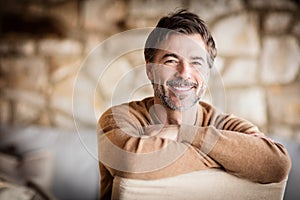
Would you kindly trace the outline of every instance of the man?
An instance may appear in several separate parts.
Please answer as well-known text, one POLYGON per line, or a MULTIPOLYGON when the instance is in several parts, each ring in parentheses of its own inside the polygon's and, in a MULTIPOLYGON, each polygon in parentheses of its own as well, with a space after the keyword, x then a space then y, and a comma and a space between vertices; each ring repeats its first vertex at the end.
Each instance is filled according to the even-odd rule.
POLYGON ((161 18, 156 27, 150 34, 146 42, 144 51, 147 75, 153 86, 154 92, 154 97, 150 97, 140 101, 135 101, 110 108, 101 117, 99 121, 98 141, 99 153, 99 164, 101 176, 101 199, 110 199, 112 190, 112 184, 115 176, 137 179, 157 179, 179 175, 185 173, 212 168, 219 168, 236 176, 256 182, 263 183, 279 182, 286 178, 290 169, 290 159, 287 152, 283 146, 270 140, 253 125, 247 121, 231 115, 220 113, 209 104, 199 101, 201 97, 205 92, 206 86, 216 53, 215 43, 204 22, 196 15, 185 10, 181 10, 171 15, 161 18))

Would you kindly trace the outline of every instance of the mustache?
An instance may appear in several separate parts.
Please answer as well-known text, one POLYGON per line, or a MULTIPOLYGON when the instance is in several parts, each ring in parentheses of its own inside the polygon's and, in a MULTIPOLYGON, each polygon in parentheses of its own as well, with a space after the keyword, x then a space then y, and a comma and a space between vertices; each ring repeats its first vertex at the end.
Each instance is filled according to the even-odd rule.
POLYGON ((181 79, 176 79, 174 80, 168 80, 166 83, 167 86, 175 87, 173 86, 182 87, 195 87, 198 85, 195 83, 187 80, 181 79))

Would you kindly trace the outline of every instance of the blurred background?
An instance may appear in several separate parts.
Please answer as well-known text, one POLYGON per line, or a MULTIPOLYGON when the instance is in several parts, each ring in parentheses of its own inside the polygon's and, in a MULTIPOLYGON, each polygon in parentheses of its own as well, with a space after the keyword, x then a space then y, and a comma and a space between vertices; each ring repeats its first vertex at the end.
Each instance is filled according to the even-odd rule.
POLYGON ((254 123, 269 136, 287 146, 293 160, 293 165, 286 191, 285 199, 297 199, 300 195, 296 187, 300 182, 300 69, 300 0, 294 0, 20 0, 0 0, 0 164, 1 180, 11 183, 0 191, 0 199, 17 195, 25 198, 29 194, 62 199, 96 199, 98 194, 99 180, 97 157, 96 124, 101 113, 114 103, 122 103, 124 94, 127 100, 138 99, 152 95, 151 87, 145 78, 143 52, 143 45, 150 28, 155 26, 159 18, 179 8, 185 8, 197 14, 208 24, 216 43, 218 54, 215 64, 215 73, 212 78, 206 100, 213 103, 222 110, 245 118, 254 123), (133 34, 125 35, 131 29, 133 34))

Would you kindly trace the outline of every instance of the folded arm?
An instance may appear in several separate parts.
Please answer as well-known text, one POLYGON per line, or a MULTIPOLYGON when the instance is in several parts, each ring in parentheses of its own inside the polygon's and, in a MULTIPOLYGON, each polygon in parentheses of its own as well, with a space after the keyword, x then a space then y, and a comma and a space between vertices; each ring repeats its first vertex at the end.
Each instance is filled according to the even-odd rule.
MULTIPOLYGON (((154 135, 133 136, 120 129, 114 129, 98 136, 99 161, 104 164, 112 176, 119 176, 138 179, 156 179, 169 177, 198 170, 211 168, 220 166, 217 163, 207 156, 202 159, 199 159, 199 154, 197 149, 184 141, 180 142, 175 140, 178 134, 179 127, 171 126, 162 128, 159 126, 156 127, 152 126, 151 129, 155 129, 160 131, 154 135)), ((149 133, 146 127, 145 132, 149 133)))
POLYGON ((112 115, 108 113, 100 120, 102 135, 100 132, 98 141, 100 161, 108 168, 112 176, 116 175, 124 177, 142 179, 154 179, 167 177, 198 170, 216 167, 222 167, 225 171, 250 180, 263 183, 278 182, 285 179, 290 169, 290 160, 287 152, 281 145, 274 142, 267 138, 254 126, 246 121, 228 115, 217 118, 213 124, 203 127, 197 127, 185 125, 171 125, 167 126, 155 125, 144 127, 139 127, 139 123, 137 123, 129 117, 125 118, 112 115))
POLYGON ((247 179, 256 182, 264 183, 279 182, 287 178, 289 172, 291 167, 291 161, 287 151, 281 144, 277 143, 266 137, 264 133, 260 132, 258 128, 248 121, 237 117, 233 115, 221 114, 216 117, 211 124, 207 124, 208 128, 205 134, 205 138, 196 135, 191 143, 191 144, 200 149, 221 165, 224 169, 226 171, 239 177, 247 179))
POLYGON ((191 144, 214 160, 220 164, 224 170, 239 177, 247 179, 256 182, 264 183, 279 182, 286 178, 290 170, 291 164, 289 156, 285 148, 281 145, 267 138, 260 133, 247 134, 233 131, 224 130, 220 130, 213 126, 209 126, 206 130, 204 138, 201 136, 196 135, 192 142, 189 138, 182 136, 181 139, 191 141, 191 144))

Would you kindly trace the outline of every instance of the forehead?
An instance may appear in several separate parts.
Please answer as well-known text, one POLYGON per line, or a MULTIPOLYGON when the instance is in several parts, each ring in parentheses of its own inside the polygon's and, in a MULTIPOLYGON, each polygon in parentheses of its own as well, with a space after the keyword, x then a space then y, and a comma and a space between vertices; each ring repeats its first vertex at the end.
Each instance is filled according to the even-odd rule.
POLYGON ((191 57, 202 57, 205 59, 207 54, 206 47, 205 49, 205 44, 201 36, 202 35, 196 34, 191 35, 177 34, 171 34, 164 40, 159 44, 158 49, 158 56, 161 54, 168 53, 172 53, 176 54, 181 57, 187 58, 187 59, 191 57))

